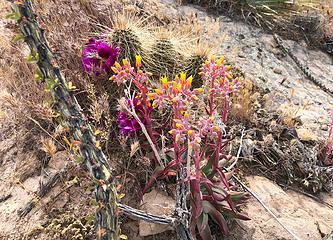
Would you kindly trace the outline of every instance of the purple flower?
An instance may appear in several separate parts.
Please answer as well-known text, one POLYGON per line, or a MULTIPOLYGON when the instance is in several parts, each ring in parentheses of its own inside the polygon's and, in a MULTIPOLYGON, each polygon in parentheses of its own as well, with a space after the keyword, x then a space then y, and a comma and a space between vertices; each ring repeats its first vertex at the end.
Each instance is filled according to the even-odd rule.
MULTIPOLYGON (((132 135, 139 130, 141 130, 141 127, 137 120, 131 115, 125 111, 120 111, 118 114, 118 122, 120 130, 120 133, 124 135, 132 135)), ((144 107, 142 103, 139 99, 140 98, 135 97, 133 101, 135 111, 138 116, 143 124, 147 124, 144 116, 144 107)), ((131 104, 130 100, 127 100, 127 105, 130 106, 131 104)), ((151 106, 148 109, 149 114, 152 110, 151 106)))
POLYGON ((83 66, 85 71, 89 73, 93 73, 97 76, 104 72, 110 73, 112 65, 117 61, 119 52, 119 48, 113 47, 106 42, 102 39, 90 38, 88 42, 83 50, 82 59, 83 66))

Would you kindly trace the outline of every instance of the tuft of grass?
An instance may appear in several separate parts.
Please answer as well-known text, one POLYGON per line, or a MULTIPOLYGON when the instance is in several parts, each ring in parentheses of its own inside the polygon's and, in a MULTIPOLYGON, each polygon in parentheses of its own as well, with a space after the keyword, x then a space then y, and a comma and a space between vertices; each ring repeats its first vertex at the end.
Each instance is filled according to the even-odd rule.
POLYGON ((287 98, 287 102, 283 104, 279 107, 277 111, 281 114, 281 119, 283 124, 287 125, 289 127, 293 128, 299 125, 300 125, 301 121, 300 122, 300 117, 304 111, 308 106, 309 102, 305 101, 301 105, 297 105, 294 100, 294 97, 296 93, 294 89, 292 89, 289 97, 287 98))

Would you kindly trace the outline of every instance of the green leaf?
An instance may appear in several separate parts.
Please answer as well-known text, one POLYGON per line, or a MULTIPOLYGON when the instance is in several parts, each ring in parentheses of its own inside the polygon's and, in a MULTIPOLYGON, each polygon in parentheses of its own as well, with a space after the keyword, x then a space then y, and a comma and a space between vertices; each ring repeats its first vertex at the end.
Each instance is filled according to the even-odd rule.
POLYGON ((30 63, 37 63, 39 60, 39 55, 36 51, 36 53, 31 52, 26 58, 26 60, 30 63))
POLYGON ((209 217, 208 214, 204 213, 200 216, 200 217, 198 221, 198 222, 200 226, 199 228, 198 226, 198 229, 199 233, 203 231, 204 231, 204 230, 208 225, 208 221, 209 217))
POLYGON ((17 34, 13 37, 12 42, 15 43, 16 43, 22 40, 24 40, 25 36, 22 34, 17 34))
POLYGON ((21 19, 20 13, 14 10, 12 10, 14 11, 10 13, 5 16, 6 19, 9 19, 17 21, 21 19))
POLYGON ((90 204, 93 206, 98 207, 99 205, 99 203, 95 200, 97 199, 91 199, 90 204))
POLYGON ((58 83, 58 79, 53 79, 47 78, 46 80, 45 78, 46 86, 46 90, 50 90, 54 88, 58 83))
POLYGON ((211 232, 209 227, 208 222, 209 217, 208 214, 203 213, 198 220, 197 225, 197 227, 199 234, 202 239, 203 240, 212 240, 212 237, 211 232))
POLYGON ((221 196, 226 197, 228 194, 228 192, 221 188, 216 186, 217 187, 212 187, 212 190, 217 193, 223 195, 221 196))
POLYGON ((42 80, 42 77, 40 73, 35 73, 34 77, 37 82, 38 80, 38 82, 42 80))
POLYGON ((83 161, 83 157, 82 156, 78 156, 75 158, 75 162, 79 164, 80 163, 83 161))
POLYGON ((119 200, 125 197, 125 194, 123 192, 122 194, 118 194, 117 196, 118 200, 119 200))
POLYGON ((87 215, 85 218, 85 219, 87 222, 87 224, 93 223, 95 219, 95 215, 93 214, 89 214, 91 215, 87 215))
POLYGON ((217 209, 210 203, 207 201, 203 201, 203 206, 204 212, 209 214, 209 215, 212 219, 214 221, 218 224, 220 229, 223 233, 223 234, 227 235, 229 232, 226 220, 225 219, 221 212, 217 209))
POLYGON ((70 90, 75 90, 76 88, 70 80, 67 84, 67 89, 70 90))

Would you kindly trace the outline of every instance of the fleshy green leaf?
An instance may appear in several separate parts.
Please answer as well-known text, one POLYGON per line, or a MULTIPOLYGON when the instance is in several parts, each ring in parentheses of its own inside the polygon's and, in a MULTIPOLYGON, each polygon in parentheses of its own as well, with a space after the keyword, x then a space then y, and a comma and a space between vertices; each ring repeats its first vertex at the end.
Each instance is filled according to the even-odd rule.
POLYGON ((200 189, 200 183, 198 179, 193 179, 190 181, 191 189, 191 193, 193 201, 193 206, 192 204, 193 210, 193 218, 196 219, 200 216, 203 210, 203 204, 202 206, 203 198, 202 193, 200 189))
POLYGON ((197 225, 197 227, 199 234, 202 239, 203 240, 212 240, 212 237, 211 232, 209 227, 208 222, 209 217, 208 214, 203 213, 198 220, 197 225))
POLYGON ((229 233, 228 226, 227 228, 227 223, 225 219, 221 213, 213 205, 207 201, 203 201, 203 206, 204 212, 209 214, 209 215, 219 226, 221 231, 222 231, 224 235, 228 235, 229 233))

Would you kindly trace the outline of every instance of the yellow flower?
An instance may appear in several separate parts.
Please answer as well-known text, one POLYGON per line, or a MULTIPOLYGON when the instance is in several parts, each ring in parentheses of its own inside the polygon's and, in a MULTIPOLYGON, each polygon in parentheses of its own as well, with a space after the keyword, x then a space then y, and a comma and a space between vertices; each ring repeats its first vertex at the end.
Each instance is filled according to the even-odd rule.
POLYGON ((217 60, 216 63, 219 68, 222 64, 223 62, 221 59, 221 58, 217 60))
POLYGON ((199 94, 203 92, 203 88, 196 88, 193 90, 195 94, 199 94))
POLYGON ((185 118, 189 117, 189 114, 186 110, 184 113, 184 117, 187 117, 185 118))
POLYGON ((188 130, 188 132, 187 132, 189 136, 193 135, 193 130, 188 130))
POLYGON ((232 79, 232 75, 230 74, 228 74, 227 77, 228 79, 232 79))
POLYGON ((116 61, 114 65, 116 68, 121 68, 121 64, 120 66, 119 62, 116 61))
POLYGON ((161 79, 162 84, 163 88, 167 88, 168 86, 168 78, 165 76, 164 75, 161 79))
POLYGON ((216 125, 214 125, 214 130, 219 131, 220 131, 220 127, 216 125))
POLYGON ((179 129, 183 128, 183 124, 177 123, 176 124, 176 128, 180 128, 179 129))
POLYGON ((179 91, 182 89, 182 84, 180 83, 178 83, 176 87, 179 91))
POLYGON ((227 72, 228 71, 232 68, 231 67, 230 65, 226 65, 225 67, 227 72))
POLYGON ((192 83, 193 79, 193 78, 191 75, 188 79, 187 77, 187 86, 189 86, 190 87, 192 83))
MULTIPOLYGON (((116 67, 111 67, 111 70, 115 73, 119 72, 118 71, 116 67)), ((111 78, 108 79, 111 80, 111 78)))
POLYGON ((152 100, 156 98, 156 93, 148 93, 147 95, 150 101, 151 100, 152 100))
POLYGON ((140 55, 136 55, 136 67, 140 67, 141 65, 141 56, 140 55))
POLYGON ((123 65, 125 65, 129 64, 128 59, 126 58, 122 60, 123 65))
POLYGON ((163 93, 161 89, 155 89, 155 93, 159 94, 157 95, 162 95, 162 93, 163 93))
POLYGON ((185 82, 186 78, 186 73, 182 72, 180 74, 180 79, 183 81, 181 82, 185 82))

